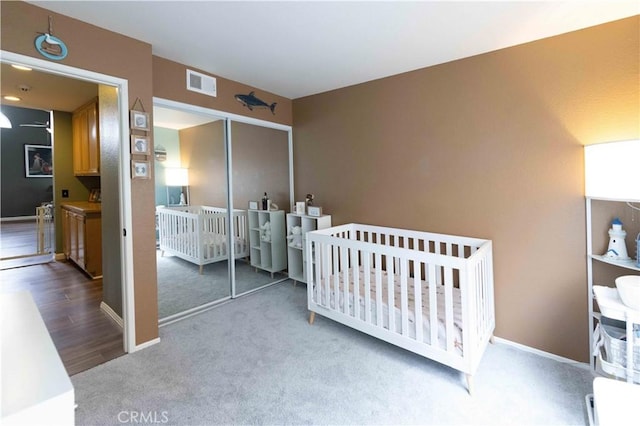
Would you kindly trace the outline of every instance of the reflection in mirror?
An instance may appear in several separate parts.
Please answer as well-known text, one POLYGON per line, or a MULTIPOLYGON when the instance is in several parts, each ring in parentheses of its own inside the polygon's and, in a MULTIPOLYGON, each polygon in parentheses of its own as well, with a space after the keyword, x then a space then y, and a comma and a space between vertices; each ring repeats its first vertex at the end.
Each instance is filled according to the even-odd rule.
POLYGON ((289 151, 288 132, 244 123, 231 122, 233 204, 235 209, 247 210, 248 236, 250 247, 249 262, 243 259, 235 261, 235 296, 251 291, 287 277, 285 212, 290 210, 289 151), (263 200, 265 193, 271 210, 263 210, 263 200), (255 202, 259 209, 249 208, 250 202, 255 202))
POLYGON ((154 138, 157 254, 158 276, 158 301, 159 319, 167 321, 181 314, 192 312, 198 308, 230 297, 229 266, 227 244, 227 195, 224 120, 213 117, 154 107, 154 138))

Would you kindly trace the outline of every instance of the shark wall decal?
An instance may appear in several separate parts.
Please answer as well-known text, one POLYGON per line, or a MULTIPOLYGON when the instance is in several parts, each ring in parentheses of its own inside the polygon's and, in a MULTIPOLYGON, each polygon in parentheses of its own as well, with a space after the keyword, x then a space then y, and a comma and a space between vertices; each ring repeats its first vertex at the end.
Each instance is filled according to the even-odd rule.
POLYGON ((272 114, 276 115, 275 114, 275 108, 277 103, 275 102, 270 105, 256 97, 254 90, 247 95, 239 94, 235 94, 235 99, 241 103, 250 110, 253 111, 254 108, 267 108, 271 110, 272 114))

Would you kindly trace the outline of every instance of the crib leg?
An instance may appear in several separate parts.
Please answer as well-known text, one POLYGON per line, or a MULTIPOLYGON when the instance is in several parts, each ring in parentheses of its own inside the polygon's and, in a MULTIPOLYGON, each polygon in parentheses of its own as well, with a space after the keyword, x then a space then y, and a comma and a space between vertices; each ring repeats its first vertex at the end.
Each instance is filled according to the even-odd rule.
POLYGON ((293 287, 296 287, 297 283, 297 282, 295 279, 293 282, 293 287))
POLYGON ((315 312, 311 311, 313 312, 310 312, 309 320, 309 324, 312 325, 313 325, 313 324, 315 317, 315 312))
POLYGON ((202 275, 203 273, 203 265, 200 265, 199 270, 199 274, 202 275))
POLYGON ((469 374, 465 374, 466 378, 468 392, 470 396, 473 396, 473 376, 469 374))
POLYGON ((164 250, 161 250, 161 257, 164 257, 164 250))
POLYGON ((492 334, 489 339, 489 341, 491 344, 495 344, 495 336, 492 334))

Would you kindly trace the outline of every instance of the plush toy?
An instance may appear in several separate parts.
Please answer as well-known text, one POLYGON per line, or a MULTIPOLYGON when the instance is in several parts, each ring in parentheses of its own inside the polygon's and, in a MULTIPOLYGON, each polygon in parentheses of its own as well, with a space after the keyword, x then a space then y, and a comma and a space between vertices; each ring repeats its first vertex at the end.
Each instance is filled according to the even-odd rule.
POLYGON ((301 227, 299 226, 293 226, 290 231, 291 233, 287 237, 288 240, 290 240, 290 245, 294 247, 298 247, 298 248, 302 247, 302 238, 301 227))
POLYGON ((267 221, 260 227, 261 229, 261 239, 266 242, 270 242, 271 240, 271 226, 269 221, 267 221))

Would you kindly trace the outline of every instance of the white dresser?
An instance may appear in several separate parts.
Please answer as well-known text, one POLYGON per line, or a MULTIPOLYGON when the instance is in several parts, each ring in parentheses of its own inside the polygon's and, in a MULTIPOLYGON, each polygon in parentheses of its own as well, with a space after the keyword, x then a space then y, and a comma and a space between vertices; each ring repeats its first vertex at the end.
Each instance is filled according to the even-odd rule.
POLYGON ((73 386, 34 301, 30 293, 26 292, 0 293, 0 366, 1 388, 0 423, 5 426, 33 424, 60 425, 73 425, 75 400, 73 386))

